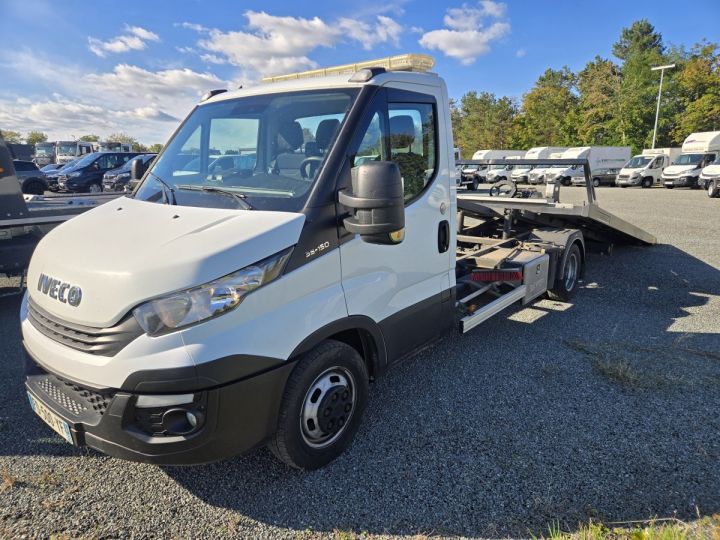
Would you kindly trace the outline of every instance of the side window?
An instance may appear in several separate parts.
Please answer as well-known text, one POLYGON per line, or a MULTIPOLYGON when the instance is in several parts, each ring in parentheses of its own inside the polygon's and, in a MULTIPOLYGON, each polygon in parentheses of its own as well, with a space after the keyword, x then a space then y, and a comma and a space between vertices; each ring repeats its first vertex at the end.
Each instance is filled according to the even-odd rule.
POLYGON ((107 167, 108 161, 108 155, 104 155, 100 157, 94 162, 92 167, 96 169, 105 169, 109 167, 107 167))
POLYGON ((23 172, 31 170, 27 165, 26 163, 20 162, 15 162, 14 164, 16 172, 23 172))
POLYGON ((383 142, 383 136, 381 124, 380 114, 376 112, 373 117, 361 141, 357 151, 353 157, 353 166, 358 166, 368 161, 378 161, 388 158, 385 154, 383 142))
POLYGON ((437 153, 436 144, 436 116, 432 105, 424 103, 390 103, 389 108, 389 113, 391 160, 397 163, 400 168, 404 183, 405 200, 409 201, 417 196, 434 176, 437 167, 436 160, 437 153))

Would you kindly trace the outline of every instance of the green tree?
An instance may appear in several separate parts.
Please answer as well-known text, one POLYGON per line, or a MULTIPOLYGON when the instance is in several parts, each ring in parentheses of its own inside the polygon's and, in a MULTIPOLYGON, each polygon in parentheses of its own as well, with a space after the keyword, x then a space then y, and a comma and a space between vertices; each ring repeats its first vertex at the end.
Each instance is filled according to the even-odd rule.
POLYGON ((522 111, 518 119, 517 128, 517 139, 519 146, 525 148, 548 145, 559 146, 575 146, 577 142, 578 106, 579 99, 576 93, 576 76, 565 66, 562 70, 547 69, 539 78, 532 89, 523 96, 522 111))
POLYGON ((163 145, 159 143, 154 143, 147 148, 148 152, 153 153, 158 153, 163 149, 163 145))
POLYGON ((13 143, 13 144, 22 142, 22 137, 20 132, 13 131, 7 130, 0 130, 0 134, 1 134, 6 143, 13 143))
POLYGON ((514 142, 514 121, 517 114, 517 106, 512 99, 505 97, 497 97, 491 93, 470 91, 461 98, 459 108, 452 104, 451 114, 453 118, 455 145, 462 149, 463 155, 470 156, 479 149, 496 148, 510 148, 514 142))
POLYGON ((98 142, 101 138, 97 135, 92 134, 88 134, 80 137, 79 140, 85 142, 98 142))
POLYGON ((716 43, 703 42, 695 45, 676 78, 680 106, 675 116, 676 123, 672 134, 675 142, 680 143, 691 133, 701 131, 709 131, 720 130, 720 52, 716 43))
POLYGON ((47 134, 39 131, 29 131, 25 139, 27 144, 35 145, 36 143, 47 142, 48 138, 47 134))
POLYGON ((623 118, 618 97, 622 82, 622 76, 620 67, 612 61, 596 56, 578 75, 579 106, 577 131, 579 143, 585 145, 615 145, 621 142, 618 134, 622 129, 623 118))
MULTIPOLYGON (((659 79, 659 72, 650 70, 654 66, 668 62, 661 36, 648 21, 643 19, 635 22, 628 28, 623 29, 619 41, 614 44, 613 51, 616 57, 623 61, 621 70, 622 79, 617 97, 618 109, 616 141, 621 144, 631 146, 634 152, 651 145, 659 79)), ((658 126, 658 137, 657 146, 664 146, 670 142, 670 128, 668 111, 666 106, 661 109, 662 122, 658 126)), ((663 96, 663 103, 672 103, 673 85, 673 73, 670 71, 665 73, 663 96)))

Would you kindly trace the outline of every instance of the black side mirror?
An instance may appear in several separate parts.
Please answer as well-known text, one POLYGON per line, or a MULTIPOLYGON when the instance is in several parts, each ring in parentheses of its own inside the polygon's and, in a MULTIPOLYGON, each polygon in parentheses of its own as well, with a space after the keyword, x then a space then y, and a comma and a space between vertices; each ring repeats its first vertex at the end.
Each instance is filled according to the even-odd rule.
POLYGON ((351 216, 344 219, 344 226, 349 232, 359 234, 364 242, 378 244, 400 244, 404 238, 404 204, 403 183, 399 167, 396 163, 385 161, 370 161, 352 169, 352 192, 339 191, 339 203, 351 209, 351 216))
POLYGON ((144 163, 139 159, 135 159, 131 164, 131 174, 130 176, 132 180, 140 180, 146 171, 147 168, 144 163))

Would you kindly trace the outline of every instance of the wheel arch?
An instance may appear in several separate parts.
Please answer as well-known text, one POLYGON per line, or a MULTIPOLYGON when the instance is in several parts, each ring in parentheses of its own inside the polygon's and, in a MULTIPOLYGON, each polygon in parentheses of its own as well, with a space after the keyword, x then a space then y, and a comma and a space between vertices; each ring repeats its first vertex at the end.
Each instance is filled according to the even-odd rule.
POLYGON ((384 338, 379 325, 369 317, 358 315, 353 315, 330 323, 317 330, 304 339, 293 351, 290 356, 291 360, 310 350, 325 340, 335 340, 343 342, 357 350, 365 362, 371 379, 377 378, 387 367, 387 351, 384 338))

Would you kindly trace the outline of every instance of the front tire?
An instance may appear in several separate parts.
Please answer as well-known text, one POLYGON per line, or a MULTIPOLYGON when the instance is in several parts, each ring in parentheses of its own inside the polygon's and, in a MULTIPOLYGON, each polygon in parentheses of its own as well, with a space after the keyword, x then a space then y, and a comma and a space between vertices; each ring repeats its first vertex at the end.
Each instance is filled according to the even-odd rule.
POLYGON ((470 189, 472 190, 470 191, 475 191, 478 189, 479 181, 477 177, 473 177, 470 189))
POLYGON ((707 191, 708 197, 712 198, 716 198, 720 195, 720 191, 717 186, 715 182, 711 180, 708 183, 707 191))
POLYGON ((100 193, 102 192, 102 188, 101 184, 97 183, 93 183, 88 186, 88 192, 91 193, 95 194, 100 193))
POLYGON ((593 178, 592 183, 593 186, 595 187, 599 187, 601 183, 599 178, 593 178))
POLYGON ((45 190, 44 186, 41 182, 37 181, 30 181, 23 187, 22 192, 26 194, 37 195, 43 195, 45 190))
POLYGON ((283 397, 276 432, 269 444, 270 449, 277 458, 293 468, 311 470, 324 466, 340 455, 351 443, 360 424, 367 400, 369 376, 364 361, 356 350, 347 344, 333 340, 327 340, 301 356, 288 380, 283 397))
POLYGON ((641 183, 641 187, 647 189, 647 188, 651 188, 653 184, 653 179, 650 177, 647 177, 643 178, 641 183))

